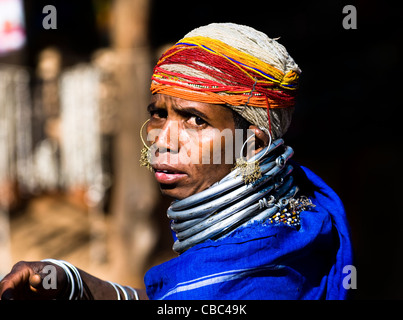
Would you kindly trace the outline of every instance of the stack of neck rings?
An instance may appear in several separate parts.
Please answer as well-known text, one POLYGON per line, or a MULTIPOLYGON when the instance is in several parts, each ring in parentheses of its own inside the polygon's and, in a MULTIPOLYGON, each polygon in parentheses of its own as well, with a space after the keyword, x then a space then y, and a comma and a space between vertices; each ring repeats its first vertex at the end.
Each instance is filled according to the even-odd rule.
POLYGON ((253 183, 245 184, 242 176, 237 175, 237 171, 233 171, 217 183, 205 190, 180 201, 173 202, 166 213, 171 220, 171 228, 176 234, 177 239, 173 247, 174 251, 181 253, 193 246, 208 239, 217 239, 229 233, 242 225, 258 221, 273 223, 272 219, 278 212, 287 217, 285 223, 296 228, 299 224, 298 208, 301 204, 292 198, 298 193, 298 187, 294 185, 293 178, 290 174, 293 170, 292 166, 287 164, 287 160, 292 156, 293 150, 287 146, 283 146, 283 139, 278 139, 271 145, 269 150, 264 149, 248 161, 253 162, 267 152, 260 162, 262 177, 253 183))
POLYGON ((274 142, 247 162, 259 161, 262 177, 253 183, 247 183, 234 171, 211 187, 199 193, 180 201, 174 201, 168 211, 168 217, 173 220, 171 226, 177 237, 173 250, 181 253, 193 246, 208 239, 216 239, 227 234, 241 225, 256 220, 267 221, 290 207, 291 203, 294 211, 294 217, 288 216, 287 221, 291 224, 302 204, 293 198, 299 190, 293 183, 291 172, 293 167, 286 163, 293 153, 292 149, 284 145, 281 138, 272 132, 271 109, 286 109, 294 107, 300 70, 283 46, 276 41, 249 27, 230 24, 211 24, 211 25, 193 30, 163 54, 153 71, 151 87, 152 94, 162 94, 199 102, 224 105, 232 108, 251 123, 271 134, 274 142), (261 113, 260 109, 265 111, 265 122, 255 121, 254 113, 261 113), (247 108, 252 116, 245 116, 242 110, 247 108))

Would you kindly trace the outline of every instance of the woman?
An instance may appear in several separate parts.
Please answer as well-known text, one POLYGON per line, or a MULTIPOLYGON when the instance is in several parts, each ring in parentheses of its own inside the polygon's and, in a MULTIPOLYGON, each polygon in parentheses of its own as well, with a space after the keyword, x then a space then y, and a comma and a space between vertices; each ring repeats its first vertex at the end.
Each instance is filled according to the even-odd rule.
POLYGON ((146 290, 139 290, 101 280, 78 269, 66 262, 55 260, 17 263, 0 284, 1 299, 20 298, 95 299, 336 299, 345 299, 349 289, 343 287, 343 268, 352 264, 352 256, 349 229, 342 203, 336 194, 318 177, 308 169, 290 160, 293 152, 281 138, 289 127, 294 106, 300 70, 285 48, 276 41, 249 27, 228 23, 200 27, 190 32, 163 55, 154 68, 151 87, 152 96, 148 110, 151 118, 145 123, 148 143, 142 151, 141 163, 152 170, 163 194, 174 200, 167 213, 170 219, 175 241, 173 248, 180 256, 148 270, 145 279, 146 290), (50 265, 56 272, 57 285, 44 287, 44 282, 50 265))

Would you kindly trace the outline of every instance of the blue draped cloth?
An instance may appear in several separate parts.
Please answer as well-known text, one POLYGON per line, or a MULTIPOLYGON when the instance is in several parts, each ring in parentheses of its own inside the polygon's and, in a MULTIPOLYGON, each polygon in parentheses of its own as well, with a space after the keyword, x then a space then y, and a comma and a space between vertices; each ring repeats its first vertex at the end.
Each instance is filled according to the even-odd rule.
POLYGON ((196 299, 216 300, 245 299, 252 300, 275 299, 347 299, 348 289, 343 288, 343 279, 347 276, 343 272, 344 266, 353 264, 352 250, 349 227, 342 202, 333 190, 321 179, 307 168, 292 162, 294 169, 293 175, 302 193, 310 198, 315 207, 300 213, 300 228, 280 224, 276 225, 258 222, 239 227, 231 233, 216 240, 208 240, 193 247, 177 257, 150 269, 145 276, 146 291, 150 299, 196 299))

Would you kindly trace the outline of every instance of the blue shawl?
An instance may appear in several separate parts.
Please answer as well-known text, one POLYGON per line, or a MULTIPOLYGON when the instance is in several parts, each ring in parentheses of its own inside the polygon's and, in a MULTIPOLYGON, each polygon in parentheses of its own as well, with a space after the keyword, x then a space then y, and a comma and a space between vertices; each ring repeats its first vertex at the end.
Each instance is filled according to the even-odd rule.
POLYGON ((150 269, 145 276, 146 291, 150 299, 202 299, 215 300, 246 299, 251 300, 274 299, 347 299, 348 290, 342 286, 344 276, 343 269, 346 265, 352 265, 352 251, 349 227, 341 200, 329 186, 309 169, 292 162, 294 168, 293 175, 302 193, 310 198, 315 207, 300 213, 300 228, 279 224, 274 225, 260 222, 255 222, 239 227, 231 233, 216 240, 209 240, 194 246, 177 257, 150 269))

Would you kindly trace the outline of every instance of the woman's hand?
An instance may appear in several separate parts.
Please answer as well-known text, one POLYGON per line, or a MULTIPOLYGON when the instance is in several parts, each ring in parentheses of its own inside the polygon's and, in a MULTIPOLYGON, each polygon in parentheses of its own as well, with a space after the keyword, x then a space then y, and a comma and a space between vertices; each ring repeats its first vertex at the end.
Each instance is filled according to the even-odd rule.
POLYGON ((30 262, 20 261, 14 265, 11 271, 0 281, 0 300, 47 299, 66 299, 68 294, 66 291, 68 286, 66 274, 62 268, 52 263, 45 261, 44 262, 40 261, 30 262))

